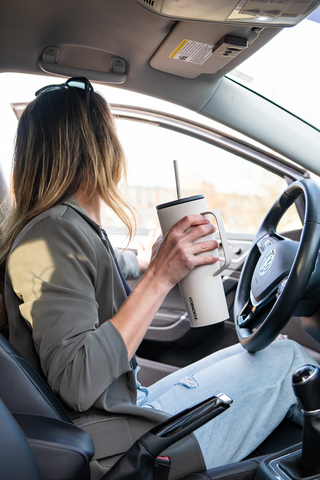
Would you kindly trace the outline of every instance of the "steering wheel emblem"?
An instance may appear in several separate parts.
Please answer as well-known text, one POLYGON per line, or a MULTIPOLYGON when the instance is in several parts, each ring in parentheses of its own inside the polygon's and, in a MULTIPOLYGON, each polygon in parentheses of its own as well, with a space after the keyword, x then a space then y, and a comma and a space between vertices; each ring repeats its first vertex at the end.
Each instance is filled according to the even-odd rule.
POLYGON ((264 275, 268 270, 270 268, 271 264, 272 263, 276 253, 276 251, 275 249, 271 249, 265 256, 262 262, 259 272, 260 275, 264 275))

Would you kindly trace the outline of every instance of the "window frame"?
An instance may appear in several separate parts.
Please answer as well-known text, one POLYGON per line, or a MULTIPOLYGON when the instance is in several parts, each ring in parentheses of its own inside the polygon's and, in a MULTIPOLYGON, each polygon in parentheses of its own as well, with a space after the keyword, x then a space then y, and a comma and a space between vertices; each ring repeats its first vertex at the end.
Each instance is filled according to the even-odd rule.
MULTIPOLYGON (((206 125, 171 114, 145 108, 111 103, 110 106, 112 112, 116 119, 133 121, 147 124, 167 129, 190 136, 199 140, 215 146, 251 162, 284 179, 288 185, 303 178, 311 178, 308 171, 281 156, 276 154, 276 152, 268 152, 246 141, 206 125)), ((300 196, 295 203, 301 222, 303 222, 304 217, 305 205, 304 198, 300 196)))

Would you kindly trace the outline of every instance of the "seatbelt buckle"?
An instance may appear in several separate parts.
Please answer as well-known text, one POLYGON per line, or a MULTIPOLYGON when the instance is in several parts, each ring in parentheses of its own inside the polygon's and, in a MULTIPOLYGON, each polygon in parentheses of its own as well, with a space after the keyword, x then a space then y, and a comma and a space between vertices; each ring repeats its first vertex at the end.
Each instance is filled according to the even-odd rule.
POLYGON ((158 456, 154 461, 153 480, 168 480, 171 464, 171 458, 167 457, 158 456))

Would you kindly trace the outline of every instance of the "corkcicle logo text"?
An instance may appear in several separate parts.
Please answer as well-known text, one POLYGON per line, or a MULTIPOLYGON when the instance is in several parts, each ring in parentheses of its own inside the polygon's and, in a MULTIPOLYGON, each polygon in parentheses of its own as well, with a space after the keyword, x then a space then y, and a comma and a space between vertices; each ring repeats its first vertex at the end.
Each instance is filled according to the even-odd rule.
POLYGON ((189 297, 189 301, 191 306, 192 312, 195 320, 198 320, 197 314, 196 312, 192 298, 193 297, 189 297))

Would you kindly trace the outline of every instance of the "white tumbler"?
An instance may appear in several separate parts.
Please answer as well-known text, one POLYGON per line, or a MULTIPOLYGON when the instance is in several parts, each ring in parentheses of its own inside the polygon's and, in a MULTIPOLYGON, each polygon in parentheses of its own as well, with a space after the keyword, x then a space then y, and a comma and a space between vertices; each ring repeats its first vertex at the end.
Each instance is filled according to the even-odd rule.
MULTIPOLYGON (((198 327, 214 324, 225 320, 229 318, 228 310, 221 277, 221 272, 231 264, 231 255, 221 216, 219 212, 215 211, 208 211, 207 205, 204 195, 198 195, 190 197, 182 198, 177 200, 156 206, 159 222, 164 236, 179 220, 188 215, 197 214, 202 214, 208 219, 208 215, 213 215, 216 219, 225 256, 225 263, 221 268, 218 262, 212 265, 205 265, 197 266, 183 279, 179 282, 179 287, 186 306, 191 326, 198 327)), ((215 233, 200 238, 196 242, 215 239, 215 233)), ((218 249, 200 254, 205 255, 210 254, 218 256, 218 249)))

